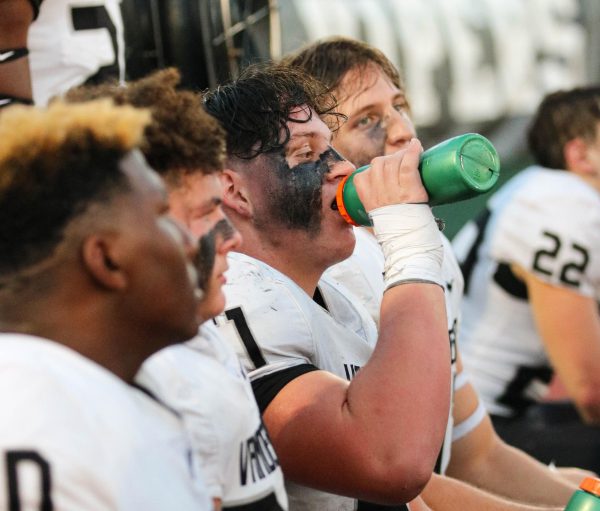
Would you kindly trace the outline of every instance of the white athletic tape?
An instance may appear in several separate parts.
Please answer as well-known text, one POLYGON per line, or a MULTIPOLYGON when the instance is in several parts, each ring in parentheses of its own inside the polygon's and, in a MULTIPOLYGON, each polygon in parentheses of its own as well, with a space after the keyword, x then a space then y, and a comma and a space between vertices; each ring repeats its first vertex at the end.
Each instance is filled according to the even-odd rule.
POLYGON ((456 375, 454 382, 454 392, 456 392, 465 386, 470 380, 468 375, 464 368, 461 372, 456 375))
POLYGON ((478 405, 474 412, 466 419, 459 424, 454 425, 452 433, 452 443, 464 437, 473 430, 479 425, 486 415, 486 410, 482 402, 480 400, 478 405))
POLYGON ((430 208, 427 204, 396 204, 373 209, 369 214, 374 226, 374 233, 382 248, 385 259, 384 274, 384 279, 387 289, 402 283, 417 282, 429 282, 437 284, 443 287, 443 281, 441 277, 441 268, 443 257, 442 243, 438 228, 430 208))

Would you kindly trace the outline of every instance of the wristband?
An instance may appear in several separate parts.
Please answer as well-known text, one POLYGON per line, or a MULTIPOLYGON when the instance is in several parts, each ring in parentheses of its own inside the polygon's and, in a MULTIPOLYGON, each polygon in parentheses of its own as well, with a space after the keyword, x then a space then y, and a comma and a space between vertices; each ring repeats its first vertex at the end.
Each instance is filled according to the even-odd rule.
POLYGON ((399 284, 421 282, 433 283, 443 287, 443 280, 441 276, 441 269, 443 257, 443 250, 441 236, 430 208, 427 204, 397 204, 377 208, 368 213, 373 223, 375 236, 380 244, 385 258, 384 279, 386 290, 399 284))
POLYGON ((21 98, 10 95, 4 94, 0 92, 0 108, 7 107, 14 104, 30 105, 34 104, 32 99, 26 98, 21 98))
POLYGON ((0 49, 0 64, 3 64, 28 56, 29 52, 26 47, 17 47, 19 48, 14 48, 0 49))

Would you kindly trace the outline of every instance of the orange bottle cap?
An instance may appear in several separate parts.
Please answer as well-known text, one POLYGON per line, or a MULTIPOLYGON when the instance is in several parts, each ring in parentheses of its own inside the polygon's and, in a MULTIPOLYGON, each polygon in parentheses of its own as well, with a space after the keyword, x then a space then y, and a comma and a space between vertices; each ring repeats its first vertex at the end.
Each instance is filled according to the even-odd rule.
POLYGON ((351 217, 347 211, 344 203, 343 196, 343 190, 344 186, 350 175, 346 175, 339 184, 336 193, 336 201, 339 212, 344 219, 350 224, 354 226, 359 226, 351 217))
POLYGON ((580 484, 580 488, 583 490, 598 496, 600 496, 600 479, 592 477, 586 477, 580 484))

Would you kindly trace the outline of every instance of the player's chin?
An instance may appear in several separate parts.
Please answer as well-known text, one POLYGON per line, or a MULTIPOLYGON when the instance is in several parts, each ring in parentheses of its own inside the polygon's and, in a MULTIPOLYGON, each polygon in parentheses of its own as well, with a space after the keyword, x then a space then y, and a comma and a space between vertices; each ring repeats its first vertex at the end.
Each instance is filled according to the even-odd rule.
POLYGON ((209 290, 198 308, 198 315, 203 322, 211 319, 222 313, 225 308, 226 300, 220 285, 217 289, 213 288, 209 290))

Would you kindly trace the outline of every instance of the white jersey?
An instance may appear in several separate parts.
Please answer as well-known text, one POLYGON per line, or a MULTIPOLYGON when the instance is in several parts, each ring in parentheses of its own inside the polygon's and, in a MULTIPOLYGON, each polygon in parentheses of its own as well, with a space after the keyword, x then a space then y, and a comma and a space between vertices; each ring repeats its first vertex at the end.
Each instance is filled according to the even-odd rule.
POLYGON ((189 444, 179 417, 135 388, 128 385, 107 370, 72 350, 52 341, 20 334, 0 334, 0 402, 3 410, 0 426, 0 508, 27 511, 50 509, 58 511, 174 511, 208 511, 212 504, 198 476, 189 459, 189 444))
MULTIPOLYGON (((275 269, 256 259, 233 252, 229 257, 230 269, 227 275, 228 281, 224 288, 227 299, 227 310, 216 320, 222 332, 231 341, 249 373, 259 405, 263 411, 272 398, 289 382, 300 375, 317 368, 331 372, 349 381, 369 359, 377 339, 376 327, 370 316, 341 284, 326 276, 321 279, 318 286, 318 303, 306 294, 297 284, 275 269)), ((348 511, 356 509, 407 509, 403 506, 383 508, 359 502, 354 499, 322 492, 288 482, 287 486, 291 510, 348 511)))
POLYGON ((543 396, 552 373, 543 343, 536 329, 528 300, 526 287, 512 272, 511 265, 517 265, 551 285, 572 290, 584 296, 600 299, 600 195, 572 172, 530 167, 516 176, 491 198, 487 209, 477 221, 465 225, 453 242, 465 275, 466 287, 461 335, 461 351, 467 368, 490 413, 505 416, 516 415, 543 396))
POLYGON ((34 102, 38 105, 46 105, 49 99, 87 81, 96 83, 110 78, 124 80, 125 61, 123 23, 120 8, 120 0, 44 0, 40 7, 38 18, 30 26, 28 36, 29 59, 31 72, 34 102))
MULTIPOLYGON (((385 287, 383 276, 384 258, 380 247, 375 237, 367 230, 363 228, 355 228, 357 242, 352 256, 328 269, 325 273, 340 282, 359 299, 377 323, 379 322, 379 313, 385 287)), ((444 282, 445 301, 451 354, 451 395, 453 395, 453 387, 456 374, 456 342, 460 318, 460 305, 463 293, 463 278, 457 261, 449 241, 444 235, 440 233, 444 250, 444 257, 442 267, 442 278, 444 282)), ((453 422, 452 413, 452 397, 450 412, 442 451, 435 469, 439 473, 444 473, 449 463, 452 439, 453 422)))
POLYGON ((155 354, 144 363, 135 380, 181 414, 192 440, 193 451, 202 467, 204 480, 212 497, 221 499, 223 509, 236 509, 268 511, 278 511, 287 510, 287 500, 281 468, 263 423, 247 376, 230 345, 220 337, 213 322, 203 324, 197 337, 187 343, 166 348, 155 354))

